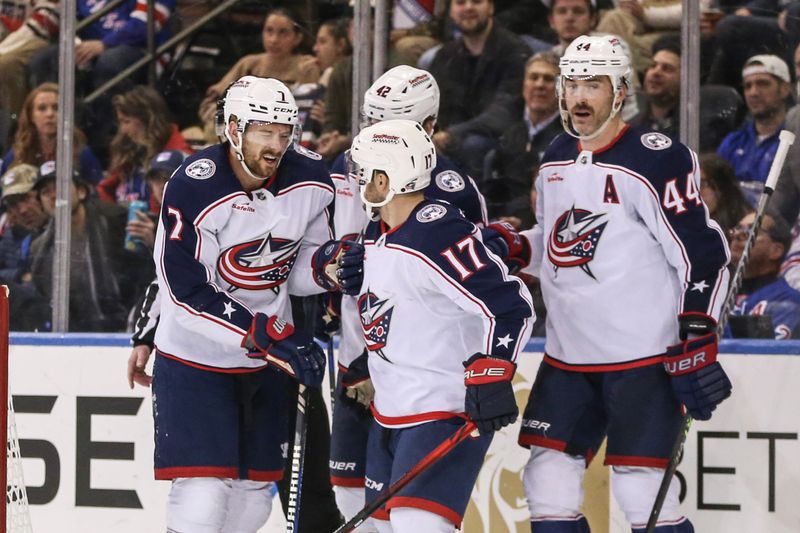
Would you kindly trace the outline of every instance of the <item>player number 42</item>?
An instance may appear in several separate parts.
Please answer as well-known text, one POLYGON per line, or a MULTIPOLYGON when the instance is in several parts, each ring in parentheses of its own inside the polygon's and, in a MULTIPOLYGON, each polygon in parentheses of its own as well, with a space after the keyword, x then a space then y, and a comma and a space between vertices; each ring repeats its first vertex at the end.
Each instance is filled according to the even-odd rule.
POLYGON ((440 253, 446 259, 459 275, 460 281, 464 281, 478 271, 485 267, 487 264, 482 262, 475 249, 476 244, 474 237, 468 236, 455 244, 453 247, 449 247, 440 253), (463 261, 459 257, 459 255, 463 256, 465 251, 468 261, 463 261), (466 262, 472 263, 468 267, 466 262))
POLYGON ((683 195, 679 189, 678 178, 674 178, 666 182, 663 195, 662 202, 665 209, 672 210, 676 214, 681 214, 687 211, 687 202, 694 202, 698 207, 702 205, 702 202, 699 190, 694 178, 693 174, 687 174, 685 180, 685 191, 683 195))

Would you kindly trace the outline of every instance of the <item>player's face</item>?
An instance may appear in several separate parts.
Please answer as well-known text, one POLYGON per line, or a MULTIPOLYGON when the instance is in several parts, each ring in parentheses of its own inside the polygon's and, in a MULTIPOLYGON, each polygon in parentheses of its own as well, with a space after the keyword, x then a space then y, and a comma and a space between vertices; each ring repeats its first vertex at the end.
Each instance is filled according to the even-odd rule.
POLYGON ((463 34, 468 36, 481 34, 487 27, 494 13, 494 4, 488 0, 453 0, 451 4, 450 15, 456 26, 463 34))
POLYGON ((244 140, 242 149, 244 160, 250 170, 255 174, 262 177, 268 177, 275 173, 282 157, 291 142, 292 132, 292 126, 283 124, 250 123, 244 134, 244 140))
POLYGON ((588 34, 594 26, 595 19, 590 10, 588 0, 553 0, 555 3, 549 18, 549 24, 562 41, 569 42, 582 35, 588 34))
POLYGON ((645 93, 656 103, 664 103, 677 102, 679 96, 680 82, 680 58, 675 54, 666 50, 661 50, 653 56, 653 64, 647 71, 645 75, 644 84, 645 93))
POLYGON ((375 203, 381 203, 386 197, 387 192, 388 178, 385 173, 375 170, 373 173, 372 179, 364 186, 364 197, 368 202, 375 203))
POLYGON ((556 78, 558 74, 558 69, 545 61, 536 61, 530 65, 526 71, 523 87, 523 97, 530 112, 537 114, 553 113, 557 110, 556 78))
POLYGON ((748 75, 744 79, 744 91, 745 99, 748 109, 753 117, 757 120, 771 117, 781 110, 785 109, 785 100, 788 95, 789 88, 788 84, 770 74, 762 73, 748 75))
POLYGON ((266 20, 262 32, 262 43, 266 52, 277 57, 286 57, 292 54, 302 40, 302 34, 296 30, 293 22, 288 18, 280 14, 270 14, 266 20))
POLYGON ((58 94, 50 91, 42 91, 36 95, 32 103, 32 110, 31 118, 39 136, 52 137, 57 135, 58 113, 58 94))
POLYGON ((570 119, 573 127, 578 134, 585 136, 593 134, 602 126, 610 115, 613 101, 612 85, 608 77, 602 76, 585 79, 564 79, 564 95, 570 119))

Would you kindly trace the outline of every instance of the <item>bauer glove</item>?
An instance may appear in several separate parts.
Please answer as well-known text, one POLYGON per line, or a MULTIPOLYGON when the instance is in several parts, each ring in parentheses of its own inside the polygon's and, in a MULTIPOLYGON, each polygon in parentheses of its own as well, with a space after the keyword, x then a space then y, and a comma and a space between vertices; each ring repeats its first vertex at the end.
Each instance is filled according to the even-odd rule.
POLYGON ((269 316, 263 313, 256 313, 249 329, 242 342, 242 346, 248 350, 247 356, 251 358, 262 359, 275 366, 306 385, 317 388, 321 386, 323 380, 325 368, 325 354, 321 348, 310 335, 295 331, 292 325, 274 316, 269 316))
POLYGON ((731 395, 732 385, 724 370, 717 360, 718 346, 717 336, 715 332, 716 321, 709 316, 695 313, 679 315, 681 342, 667 348, 664 363, 665 370, 670 375, 672 388, 676 397, 685 407, 693 419, 706 420, 710 419, 713 411, 720 403, 731 395))
POLYGON ((312 267, 314 278, 317 284, 328 291, 334 291, 341 290, 343 294, 354 295, 359 294, 363 278, 364 246, 353 241, 330 240, 319 247, 312 257, 312 267))
POLYGON ((531 247, 529 241, 518 233, 516 229, 508 222, 498 222, 490 224, 481 230, 484 246, 490 251, 502 259, 512 275, 529 265, 531 258, 531 247))
POLYGON ((480 353, 476 353, 463 363, 465 370, 465 383, 466 387, 465 410, 467 416, 475 422, 481 434, 487 434, 513 423, 516 419, 519 413, 511 381, 515 372, 516 364, 507 360, 480 353))
POLYGON ((340 366, 340 377, 345 396, 348 400, 353 401, 363 407, 368 408, 374 397, 374 389, 370 377, 368 365, 368 353, 366 350, 346 368, 340 366))

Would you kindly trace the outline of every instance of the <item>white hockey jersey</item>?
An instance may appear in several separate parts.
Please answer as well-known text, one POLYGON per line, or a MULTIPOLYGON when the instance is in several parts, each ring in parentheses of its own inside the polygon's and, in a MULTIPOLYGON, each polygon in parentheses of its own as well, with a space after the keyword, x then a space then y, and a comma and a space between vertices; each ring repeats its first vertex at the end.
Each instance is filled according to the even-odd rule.
POLYGON ((519 279, 510 275, 500 259, 486 250, 477 227, 452 206, 432 200, 426 200, 415 208, 404 223, 378 236, 365 235, 365 275, 358 303, 363 337, 369 352, 369 370, 375 390, 373 413, 380 424, 389 427, 406 427, 463 413, 465 394, 463 361, 478 352, 513 360, 527 343, 535 317, 529 292, 519 279))
MULTIPOLYGON (((474 181, 445 156, 437 154, 437 166, 433 169, 431 182, 425 191, 426 197, 445 201, 460 209, 467 219, 480 226, 487 225, 487 214, 485 202, 474 181)), ((336 189, 336 195, 334 215, 334 226, 336 238, 342 240, 357 240, 370 221, 361 200, 358 180, 353 176, 349 176, 345 167, 345 158, 342 154, 334 163, 331 170, 331 177, 336 189)), ((364 344, 356 306, 356 298, 346 295, 342 297, 341 312, 342 331, 338 354, 338 364, 346 368, 364 352, 364 344)))
POLYGON ((165 189, 154 254, 161 293, 161 319, 155 338, 156 347, 162 355, 214 371, 241 372, 263 367, 265 362, 247 358, 241 344, 255 312, 275 315, 292 322, 289 294, 308 295, 323 292, 312 276, 311 257, 318 246, 331 238, 328 208, 333 199, 334 189, 325 165, 316 154, 288 150, 282 160, 277 173, 260 188, 248 194, 242 188, 229 163, 227 144, 213 146, 189 157, 171 178, 165 189))
POLYGON ((532 240, 533 260, 526 272, 540 277, 547 313, 545 357, 554 365, 580 371, 597 371, 630 368, 658 362, 666 347, 678 341, 678 313, 697 312, 717 317, 727 290, 729 250, 722 230, 711 220, 699 194, 699 171, 696 155, 681 143, 674 143, 663 134, 627 127, 607 148, 593 152, 583 150, 577 140, 565 134, 555 139, 544 155, 536 185, 538 194, 536 210, 537 226, 525 234, 532 240))

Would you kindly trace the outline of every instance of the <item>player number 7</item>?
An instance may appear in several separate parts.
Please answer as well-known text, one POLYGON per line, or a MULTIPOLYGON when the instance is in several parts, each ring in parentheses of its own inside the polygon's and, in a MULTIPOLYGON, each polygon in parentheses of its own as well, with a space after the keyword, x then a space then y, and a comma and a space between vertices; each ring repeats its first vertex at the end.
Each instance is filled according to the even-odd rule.
POLYGON ((466 250, 473 267, 472 269, 468 268, 465 264, 456 254, 454 247, 450 247, 441 252, 441 254, 457 272, 461 281, 465 281, 476 272, 487 266, 482 262, 477 253, 475 247, 476 243, 474 237, 469 236, 454 244, 460 253, 466 250))

